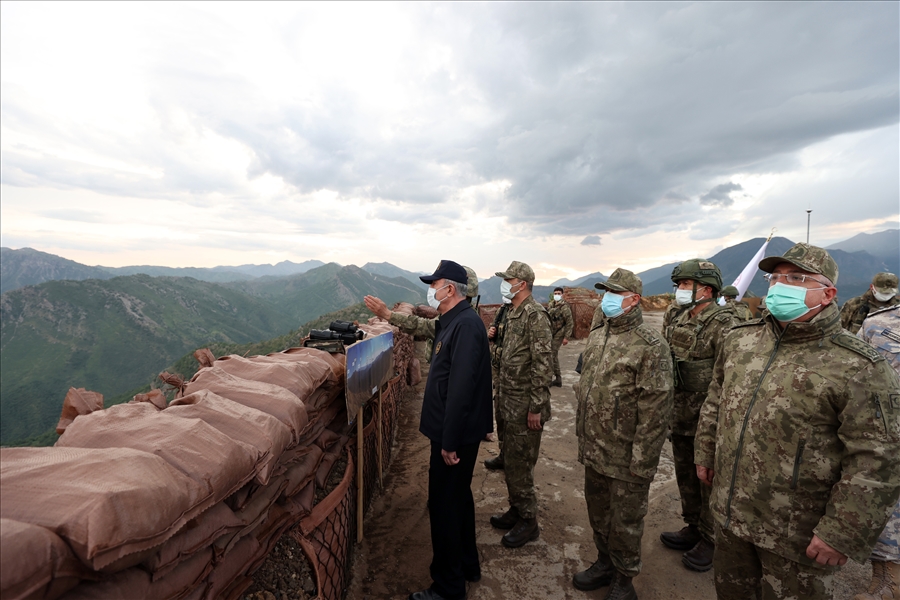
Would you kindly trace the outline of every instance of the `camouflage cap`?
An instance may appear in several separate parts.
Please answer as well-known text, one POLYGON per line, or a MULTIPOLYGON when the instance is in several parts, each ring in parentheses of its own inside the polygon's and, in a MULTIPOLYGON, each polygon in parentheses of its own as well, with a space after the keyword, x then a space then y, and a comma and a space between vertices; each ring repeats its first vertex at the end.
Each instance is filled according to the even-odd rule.
POLYGON ((533 283, 535 278, 534 272, 530 266, 524 263, 517 261, 512 261, 507 270, 503 272, 496 272, 495 275, 503 279, 511 279, 513 278, 523 280, 529 283, 533 283))
POLYGON ((896 294, 898 291, 898 276, 892 273, 886 272, 882 272, 877 274, 876 274, 872 281, 872 285, 878 293, 887 294, 896 294))
POLYGON ((758 267, 765 272, 771 273, 777 265, 786 262, 808 272, 823 275, 836 285, 838 277, 838 266, 832 257, 825 249, 803 243, 797 243, 780 257, 767 257, 760 261, 758 267))
POLYGON ((721 295, 727 297, 736 297, 739 293, 738 289, 734 285, 730 285, 724 287, 721 291, 721 295))
POLYGON ((610 291, 620 292, 629 291, 641 295, 642 293, 642 280, 634 273, 625 269, 617 268, 605 282, 599 282, 595 284, 594 288, 610 291))
POLYGON ((466 297, 471 298, 478 296, 478 279, 476 273, 470 267, 464 266, 464 268, 467 274, 467 286, 466 297))

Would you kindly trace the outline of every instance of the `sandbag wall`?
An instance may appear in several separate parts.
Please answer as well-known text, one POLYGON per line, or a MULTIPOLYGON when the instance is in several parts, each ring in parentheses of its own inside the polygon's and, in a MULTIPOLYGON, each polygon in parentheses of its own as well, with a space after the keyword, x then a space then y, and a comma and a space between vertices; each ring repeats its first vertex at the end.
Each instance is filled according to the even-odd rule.
MULTIPOLYGON (((356 532, 355 436, 346 422, 343 356, 308 348, 292 348, 280 353, 246 358, 234 355, 214 360, 209 352, 196 354, 203 366, 168 405, 161 391, 137 395, 132 402, 102 410, 102 396, 83 390, 69 390, 61 419, 59 442, 52 448, 0 448, 0 597, 6 598, 238 598, 276 541, 287 531, 300 542, 314 570, 319 597, 340 599, 347 584, 347 568, 356 532), (334 465, 344 455, 346 470, 338 485, 327 497, 319 498, 334 465)), ((413 340, 394 329, 396 375, 382 392, 381 421, 371 420, 365 430, 364 445, 373 445, 380 424, 384 463, 389 461, 400 399, 405 390, 413 340)), ((378 463, 366 456, 365 475, 368 499, 377 480, 378 463)), ((372 335, 392 328, 383 321, 362 326, 372 335)))

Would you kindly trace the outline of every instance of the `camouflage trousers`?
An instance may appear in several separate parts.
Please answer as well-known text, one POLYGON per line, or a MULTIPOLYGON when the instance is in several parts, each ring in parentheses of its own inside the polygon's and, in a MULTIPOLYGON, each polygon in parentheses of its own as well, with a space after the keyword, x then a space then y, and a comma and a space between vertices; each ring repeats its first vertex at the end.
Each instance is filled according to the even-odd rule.
POLYGON ((671 439, 676 478, 681 498, 682 510, 682 516, 687 524, 697 526, 701 536, 709 542, 713 542, 715 534, 712 516, 709 503, 711 487, 701 483, 696 473, 696 467, 694 461, 694 436, 686 436, 673 433, 671 439))
POLYGON ((538 506, 534 483, 534 467, 539 456, 542 431, 532 431, 524 424, 515 424, 507 422, 504 426, 503 450, 505 475, 510 507, 516 507, 522 518, 536 518, 538 506))
POLYGON ((635 577, 641 571, 641 542, 644 526, 644 518, 647 514, 650 483, 636 483, 619 480, 605 476, 585 465, 585 486, 584 490, 590 524, 594 533, 594 541, 599 553, 609 555, 616 570, 626 576, 635 577))
POLYGON ((559 350, 562 344, 563 336, 553 337, 551 345, 552 353, 552 360, 553 372, 555 377, 561 377, 561 371, 559 361, 559 350))
POLYGON ((890 518, 872 551, 871 560, 875 561, 900 563, 900 501, 899 499, 890 518))
POLYGON ((493 400, 495 412, 496 429, 499 451, 500 451, 499 456, 504 458, 504 441, 506 425, 506 421, 503 417, 500 409, 499 394, 495 393, 493 400))
POLYGON ((832 600, 836 567, 810 566, 795 562, 758 547, 735 536, 730 532, 716 527, 716 545, 713 564, 715 572, 715 585, 718 600, 832 600))

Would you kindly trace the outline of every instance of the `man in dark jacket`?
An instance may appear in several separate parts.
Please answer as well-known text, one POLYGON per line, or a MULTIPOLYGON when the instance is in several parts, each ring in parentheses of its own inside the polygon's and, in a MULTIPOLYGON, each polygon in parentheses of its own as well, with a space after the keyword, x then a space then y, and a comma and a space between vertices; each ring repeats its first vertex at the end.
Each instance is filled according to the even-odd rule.
POLYGON ((424 394, 420 431, 431 440, 428 498, 430 515, 433 556, 430 571, 433 582, 431 588, 409 595, 410 600, 458 600, 466 596, 466 581, 478 581, 481 575, 475 536, 475 516, 471 482, 480 442, 493 429, 491 369, 487 335, 483 322, 466 301, 467 277, 465 269, 455 262, 443 260, 433 275, 419 278, 430 285, 429 302, 441 314, 436 323, 432 360, 424 394))

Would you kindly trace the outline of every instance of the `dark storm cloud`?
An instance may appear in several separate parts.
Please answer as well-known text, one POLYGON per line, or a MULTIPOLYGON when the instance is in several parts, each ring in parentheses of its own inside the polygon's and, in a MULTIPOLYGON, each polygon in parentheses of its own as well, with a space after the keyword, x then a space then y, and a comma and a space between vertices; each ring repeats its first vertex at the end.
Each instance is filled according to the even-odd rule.
POLYGON ((591 235, 585 237, 580 243, 580 245, 589 245, 587 246, 593 245, 597 246, 601 245, 601 240, 600 236, 595 235, 591 235))
MULTIPOLYGON (((381 199, 372 216, 404 222, 442 223, 455 211, 460 189, 501 180, 509 183, 503 203, 481 202, 488 211, 547 234, 592 235, 632 229, 644 231, 693 223, 700 203, 715 212, 731 205, 730 193, 742 189, 735 183, 713 185, 741 173, 779 173, 797 168, 797 151, 842 134, 882 128, 898 123, 900 52, 897 3, 566 3, 527 4, 426 4, 407 7, 420 33, 395 69, 407 76, 404 110, 380 113, 337 81, 313 82, 315 99, 264 97, 226 61, 208 52, 194 62, 179 54, 177 68, 167 65, 151 75, 152 104, 160 117, 162 135, 174 139, 167 114, 175 108, 189 114, 195 126, 242 143, 253 153, 248 175, 275 174, 303 193, 327 188, 347 197, 381 199), (421 68, 420 59, 430 47, 450 48, 449 63, 432 69, 421 68)), ((164 143, 104 139, 86 131, 77 133, 85 143, 136 158, 164 174, 158 179, 72 166, 71 162, 37 159, 21 151, 3 153, 3 181, 14 185, 53 184, 141 194, 228 192, 238 186, 235 175, 169 151, 164 143)), ((272 35, 283 37, 285 49, 303 35, 303 18, 273 24, 272 35)), ((29 111, 19 102, 15 124, 26 127, 29 111)), ((6 94, 3 119, 10 122, 6 94)))
POLYGON ((699 201, 702 205, 725 207, 732 205, 734 201, 730 196, 731 192, 743 190, 743 187, 739 184, 728 182, 730 183, 721 184, 714 187, 708 192, 700 197, 699 201))

